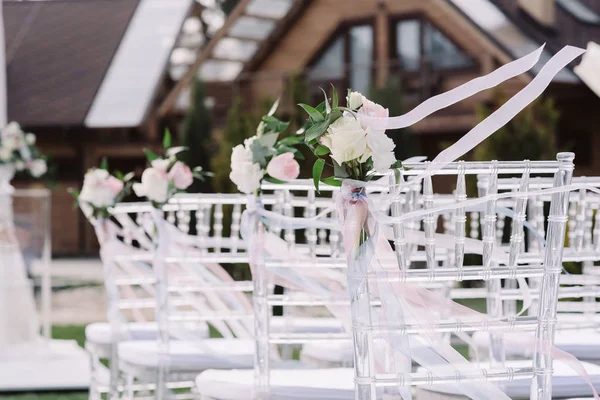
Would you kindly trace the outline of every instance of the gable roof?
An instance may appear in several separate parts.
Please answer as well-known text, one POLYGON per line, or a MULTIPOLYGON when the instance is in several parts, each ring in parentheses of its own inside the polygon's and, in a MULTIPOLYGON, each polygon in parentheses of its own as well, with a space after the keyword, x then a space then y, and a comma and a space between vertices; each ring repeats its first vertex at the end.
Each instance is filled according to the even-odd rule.
POLYGON ((56 0, 42 2, 4 1, 4 18, 6 46, 8 118, 29 126, 52 125, 82 125, 95 96, 139 1, 132 0, 109 1, 105 0, 56 0))
POLYGON ((111 127, 137 127, 144 121, 167 68, 170 55, 194 0, 74 0, 18 1, 4 0, 4 11, 6 46, 8 118, 27 126, 85 126, 94 128, 111 127))

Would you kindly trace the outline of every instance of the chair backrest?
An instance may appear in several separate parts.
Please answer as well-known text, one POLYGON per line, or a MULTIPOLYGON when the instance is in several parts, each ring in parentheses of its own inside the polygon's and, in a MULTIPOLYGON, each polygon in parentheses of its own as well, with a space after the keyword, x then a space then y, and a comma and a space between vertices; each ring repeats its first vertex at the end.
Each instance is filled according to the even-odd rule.
POLYGON ((119 204, 110 210, 111 218, 97 220, 91 217, 85 208, 81 208, 94 227, 100 247, 100 256, 103 266, 104 284, 107 300, 107 316, 111 329, 111 335, 114 340, 125 340, 130 338, 129 322, 154 321, 155 296, 154 285, 155 281, 152 270, 152 242, 143 228, 138 224, 141 211, 136 204, 129 204, 125 207, 119 204))
MULTIPOLYGON (((561 276, 561 287, 559 293, 559 299, 575 299, 583 296, 584 302, 563 301, 558 303, 559 325, 564 328, 589 328, 597 325, 597 320, 593 318, 579 321, 569 318, 578 313, 593 314, 600 310, 596 305, 596 294, 600 269, 593 264, 600 259, 600 217, 598 213, 600 206, 600 195, 583 188, 570 195, 569 213, 569 219, 566 230, 566 240, 563 259, 571 273, 561 276), (574 272, 578 263, 582 274, 574 272)), ((551 198, 550 194, 530 196, 527 200, 527 222, 537 233, 529 233, 526 250, 529 257, 542 258, 539 247, 541 232, 544 232, 544 219, 547 214, 551 198)), ((531 179, 530 190, 538 190, 552 187, 553 183, 551 178, 537 178, 531 179)), ((600 188, 600 177, 577 177, 572 179, 572 184, 584 184, 591 187, 600 188)), ((498 190, 507 191, 516 190, 518 184, 515 178, 498 179, 498 190)), ((510 296, 513 300, 504 302, 513 310, 517 297, 508 291, 502 297, 510 296)), ((535 295, 539 294, 539 280, 532 280, 535 295)), ((513 281, 507 280, 505 284, 505 289, 514 289, 513 281)))
MULTIPOLYGON (((255 393, 269 393, 269 352, 273 344, 304 344, 312 342, 351 340, 350 323, 350 304, 347 294, 346 269, 347 263, 335 207, 335 197, 341 188, 322 184, 318 193, 312 180, 298 180, 282 184, 262 184, 262 206, 278 215, 297 218, 296 227, 279 222, 275 219, 266 221, 268 233, 276 238, 266 244, 264 264, 253 273, 256 323, 255 331, 257 339, 256 388, 255 393), (303 307, 305 312, 326 313, 338 318, 347 325, 348 331, 337 333, 317 333, 281 331, 273 332, 270 328, 270 306, 284 306, 284 311, 303 307), (266 289, 274 274, 281 285, 287 288, 284 295, 271 295, 266 289), (282 251, 270 251, 279 247, 282 251)), ((369 183, 366 188, 375 204, 384 204, 388 197, 390 187, 388 177, 369 183)), ((421 200, 419 193, 421 184, 414 184, 394 203, 398 210, 413 210, 421 200)), ((426 261, 423 251, 416 251, 410 256, 421 262, 426 261)), ((436 261, 441 264, 446 260, 447 252, 436 254, 436 261)), ((440 198, 436 205, 447 202, 448 198, 440 198)))
MULTIPOLYGON (((574 154, 561 152, 557 157, 558 162, 457 162, 443 166, 436 174, 456 176, 456 205, 433 207, 433 178, 427 174, 428 163, 406 165, 405 177, 419 175, 423 180, 423 211, 404 215, 405 220, 392 219, 390 223, 380 224, 381 232, 388 230, 397 262, 370 263, 368 272, 363 276, 350 276, 358 281, 356 292, 362 295, 353 295, 353 319, 357 399, 375 399, 382 387, 461 382, 459 389, 469 396, 477 396, 478 387, 492 391, 497 390, 481 381, 511 379, 518 377, 534 377, 535 399, 551 399, 552 348, 565 229, 569 199, 569 192, 552 193, 543 262, 532 262, 521 259, 521 234, 523 227, 523 217, 515 218, 508 251, 504 252, 497 245, 496 223, 498 214, 496 197, 490 197, 483 205, 482 239, 478 249, 466 245, 466 213, 470 203, 464 203, 467 192, 466 175, 483 173, 490 176, 485 195, 496 194, 498 177, 520 174, 519 192, 529 191, 529 173, 533 170, 554 175, 553 187, 567 186, 572 180, 574 154), (489 371, 483 371, 472 365, 464 364, 457 365, 443 360, 441 365, 424 362, 424 348, 409 348, 415 361, 427 368, 427 373, 408 373, 402 367, 407 333, 418 332, 435 347, 435 336, 448 331, 457 332, 487 330, 491 332, 508 329, 536 331, 535 355, 531 368, 506 369, 502 365, 504 351, 501 340, 493 344, 496 364, 489 371), (441 310, 456 311, 456 307, 417 289, 412 283, 427 281, 483 281, 490 292, 496 292, 501 279, 541 277, 539 308, 537 317, 516 317, 507 322, 495 316, 481 316, 482 320, 467 322, 450 318, 441 310), (407 240, 408 232, 414 237, 420 236, 427 256, 425 269, 410 269, 411 259, 407 257, 411 245, 407 240), (452 212, 454 228, 450 244, 436 233, 436 223, 440 214, 447 211, 452 212), (451 263, 440 268, 434 260, 437 246, 449 247, 453 254, 451 263), (405 222, 410 217, 422 223, 417 232, 409 232, 405 222), (466 253, 479 253, 482 261, 465 266, 466 253), (419 304, 403 295, 416 292, 427 303, 419 304), (386 357, 376 357, 383 347, 386 357), (385 365, 378 365, 376 361, 387 358, 385 365), (371 307, 377 301, 381 302, 381 308, 371 307)), ((445 360, 452 360, 456 355, 451 348, 437 348, 445 360)), ((516 199, 515 212, 519 215, 525 214, 525 203, 516 199)), ((500 304, 492 304, 498 315, 502 315, 500 304)), ((471 317, 480 316, 467 313, 471 317)))
MULTIPOLYGON (((152 210, 153 223, 157 227, 154 269, 157 282, 157 312, 159 329, 166 334, 160 339, 166 343, 169 339, 168 330, 173 337, 173 326, 180 322, 210 323, 223 337, 252 338, 252 305, 245 293, 252 291, 252 283, 245 281, 235 281, 226 269, 247 268, 248 252, 240 234, 240 218, 246 202, 245 196, 233 194, 176 195, 162 210, 152 210), (196 219, 195 234, 190 234, 190 221, 196 219)), ((194 339, 193 331, 189 336, 180 331, 179 338, 194 339)))

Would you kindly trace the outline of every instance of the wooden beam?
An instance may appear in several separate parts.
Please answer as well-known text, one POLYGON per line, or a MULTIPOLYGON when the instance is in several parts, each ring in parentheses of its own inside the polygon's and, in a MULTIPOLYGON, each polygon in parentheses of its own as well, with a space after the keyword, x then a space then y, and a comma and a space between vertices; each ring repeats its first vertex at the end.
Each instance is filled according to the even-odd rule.
POLYGON ((389 21, 387 7, 385 2, 379 2, 377 6, 375 25, 376 61, 376 77, 375 81, 378 88, 383 88, 386 84, 389 73, 389 50, 390 46, 389 31, 389 21))
POLYGON ((262 44, 248 63, 246 69, 250 70, 256 68, 265 58, 271 49, 283 36, 286 31, 294 22, 298 17, 301 10, 308 6, 308 3, 312 0, 294 0, 293 6, 289 9, 287 14, 284 18, 280 19, 278 23, 269 35, 267 39, 264 40, 262 44))
POLYGON ((241 0, 236 7, 231 13, 219 31, 212 37, 195 62, 189 69, 167 96, 161 104, 157 113, 159 118, 164 116, 174 105, 178 97, 184 88, 192 83, 192 79, 194 79, 201 64, 205 61, 210 58, 215 47, 219 40, 226 36, 229 29, 237 19, 243 15, 250 0, 241 0))

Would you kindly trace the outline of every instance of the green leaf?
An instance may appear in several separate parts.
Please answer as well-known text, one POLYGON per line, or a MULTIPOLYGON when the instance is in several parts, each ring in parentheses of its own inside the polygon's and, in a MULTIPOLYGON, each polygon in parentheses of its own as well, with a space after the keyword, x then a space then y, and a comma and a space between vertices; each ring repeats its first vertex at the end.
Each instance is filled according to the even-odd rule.
POLYGON ((280 99, 278 98, 273 104, 270 109, 267 115, 267 116, 271 116, 274 115, 278 108, 279 107, 280 99))
POLYGON ((279 141, 280 144, 285 145, 295 145, 300 143, 304 140, 302 136, 288 136, 290 137, 286 137, 279 141))
POLYGON ((78 190, 74 188, 68 188, 67 191, 70 194, 76 199, 78 198, 80 194, 79 190, 78 190))
POLYGON ((321 112, 320 112, 316 109, 306 104, 300 103, 299 106, 303 108, 308 114, 311 119, 315 122, 317 122, 324 121, 324 117, 321 112))
POLYGON ((323 92, 325 100, 324 99, 325 105, 325 111, 327 115, 331 113, 331 106, 329 102, 329 100, 327 94, 323 88, 321 88, 319 89, 323 92))
POLYGON ((330 153, 330 149, 324 145, 318 144, 314 152, 317 156, 321 156, 326 155, 330 153))
POLYGON ((117 169, 114 173, 114 176, 120 180, 123 181, 124 176, 122 172, 118 170, 117 169))
POLYGON ((290 146, 283 145, 279 145, 276 152, 278 155, 290 152, 294 153, 297 151, 299 151, 295 148, 290 146))
POLYGON ((332 89, 332 108, 334 109, 338 107, 339 103, 339 101, 338 94, 334 85, 332 84, 331 83, 332 89))
POLYGON ((268 148, 274 147, 277 142, 277 139, 279 134, 275 132, 271 132, 273 133, 268 133, 264 134, 255 141, 256 143, 256 141, 260 142, 261 145, 268 148))
POLYGON ((108 163, 107 158, 108 157, 104 156, 101 161, 100 168, 100 169, 107 170, 108 170, 108 163))
POLYGON ((159 158, 159 156, 152 151, 148 149, 145 149, 143 150, 146 155, 147 158, 149 162, 151 162, 159 158))
POLYGON ((393 164, 392 164, 390 168, 399 169, 403 168, 402 167, 402 161, 398 160, 393 164))
POLYGON ((321 136, 326 132, 329 125, 329 120, 325 120, 315 124, 308 129, 305 134, 305 142, 310 142, 314 140, 314 139, 318 139, 321 136))
POLYGON ((401 176, 400 174, 400 170, 396 168, 393 169, 395 178, 395 183, 397 186, 400 182, 400 178, 401 176))
POLYGON ((331 186, 335 186, 338 187, 342 185, 342 182, 335 177, 336 176, 332 176, 330 177, 321 179, 321 182, 331 186))
POLYGON ((270 176, 267 175, 266 177, 265 175, 263 179, 271 183, 278 184, 284 184, 285 182, 286 181, 279 180, 270 176))
POLYGON ((303 154, 297 149, 294 149, 294 155, 297 160, 305 160, 305 158, 303 154))
POLYGON ((313 181, 315 185, 316 190, 319 191, 319 184, 325 164, 325 160, 318 158, 315 162, 313 166, 313 181))
POLYGON ((165 128, 165 133, 163 139, 163 148, 166 149, 170 148, 172 143, 172 137, 170 132, 168 128, 166 130, 165 128))
POLYGON ((325 102, 321 102, 317 107, 315 107, 317 111, 318 111, 322 114, 324 114, 326 109, 326 107, 325 102))
POLYGON ((334 174, 336 177, 341 179, 350 177, 350 175, 345 167, 341 166, 334 160, 333 159, 334 170, 334 174))
POLYGON ((341 109, 338 108, 333 110, 332 111, 330 115, 330 123, 332 123, 334 122, 341 117, 342 117, 343 113, 341 109))
POLYGON ((266 166, 266 158, 269 154, 269 148, 264 146, 257 140, 251 143, 250 149, 252 153, 252 163, 259 163, 262 167, 266 166))

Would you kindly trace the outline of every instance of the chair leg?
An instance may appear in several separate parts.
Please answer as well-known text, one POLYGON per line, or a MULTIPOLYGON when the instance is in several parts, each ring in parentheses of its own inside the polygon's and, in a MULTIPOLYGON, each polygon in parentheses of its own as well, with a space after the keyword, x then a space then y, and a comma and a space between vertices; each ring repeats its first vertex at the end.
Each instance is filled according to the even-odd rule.
POLYGON ((96 354, 90 352, 90 375, 89 400, 100 400, 100 394, 98 388, 98 366, 99 360, 96 354))
POLYGON ((108 400, 119 400, 119 384, 120 376, 118 354, 118 348, 117 344, 112 344, 110 349, 109 370, 110 375, 109 382, 109 389, 108 400))

